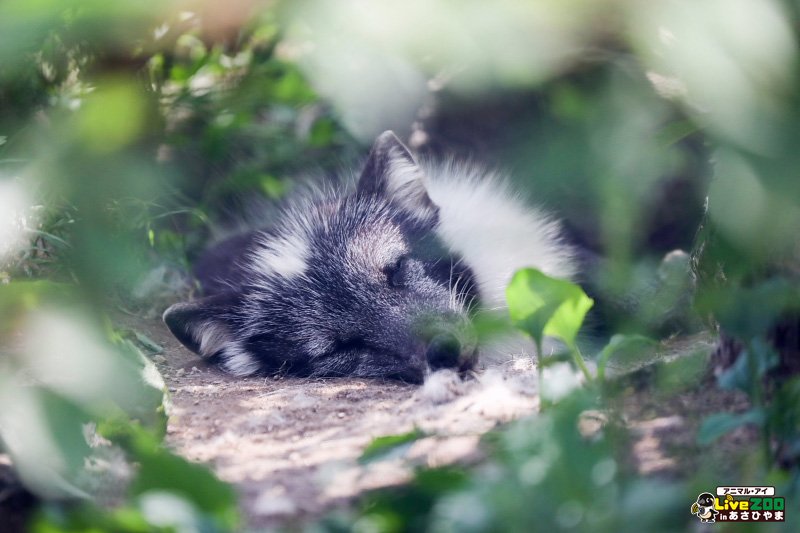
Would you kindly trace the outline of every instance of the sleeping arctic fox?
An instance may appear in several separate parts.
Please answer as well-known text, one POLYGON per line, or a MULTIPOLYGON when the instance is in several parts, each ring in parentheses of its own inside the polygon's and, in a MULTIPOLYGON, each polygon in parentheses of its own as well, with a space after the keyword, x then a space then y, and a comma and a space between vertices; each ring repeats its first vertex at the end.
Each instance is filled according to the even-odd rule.
POLYGON ((312 190, 286 204, 277 225, 227 239, 209 251, 195 270, 206 297, 172 306, 164 312, 164 321, 179 341, 194 352, 218 362, 223 369, 238 376, 281 372, 301 376, 352 376, 392 378, 419 383, 429 371, 440 368, 471 369, 481 351, 469 326, 469 319, 477 309, 505 312, 505 289, 515 270, 532 266, 553 277, 571 278, 577 270, 571 249, 562 242, 559 223, 540 211, 525 204, 502 178, 470 165, 421 165, 391 131, 379 135, 352 190, 312 190))

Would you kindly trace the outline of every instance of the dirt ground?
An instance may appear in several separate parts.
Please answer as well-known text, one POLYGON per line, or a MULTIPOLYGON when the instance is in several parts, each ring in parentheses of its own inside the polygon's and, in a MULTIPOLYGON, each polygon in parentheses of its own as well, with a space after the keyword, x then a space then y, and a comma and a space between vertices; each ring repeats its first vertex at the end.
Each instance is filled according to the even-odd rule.
POLYGON ((415 465, 435 466, 457 462, 470 462, 480 458, 479 437, 503 422, 534 412, 539 404, 535 388, 535 370, 527 360, 509 361, 503 368, 483 372, 478 378, 463 382, 449 372, 423 387, 387 381, 358 379, 234 378, 205 363, 180 345, 159 321, 128 323, 163 347, 164 352, 153 357, 168 386, 171 397, 167 441, 175 451, 190 460, 208 464, 220 478, 235 485, 240 494, 244 513, 251 527, 275 526, 292 519, 318 515, 336 504, 350 500, 362 491, 407 482, 415 465), (396 456, 362 466, 358 461, 365 447, 376 437, 410 432, 416 428, 426 434, 396 456), (513 384, 504 378, 505 373, 515 374, 513 384))
MULTIPOLYGON (((220 478, 236 486, 248 525, 254 528, 275 526, 318 515, 338 504, 345 503, 366 490, 402 483, 409 480, 413 466, 474 462, 481 457, 480 436, 500 424, 537 411, 536 371, 529 360, 520 358, 478 373, 475 378, 462 382, 453 374, 443 374, 422 387, 399 383, 360 379, 234 378, 205 363, 178 344, 159 321, 128 321, 128 327, 144 333, 164 348, 163 352, 152 357, 163 374, 171 395, 167 442, 176 452, 193 461, 208 464, 220 478), (365 447, 376 437, 406 433, 416 428, 427 434, 388 458, 368 464, 358 463, 365 447)), ((624 381, 621 410, 632 437, 629 467, 649 476, 679 477, 701 466, 695 436, 701 418, 710 412, 747 409, 744 398, 701 385, 668 398, 652 396, 647 364, 624 381)), ((717 462, 754 442, 754 435, 735 431, 716 448, 717 462)), ((710 349, 711 340, 704 336, 677 344, 668 357, 677 358, 697 349, 710 349)))

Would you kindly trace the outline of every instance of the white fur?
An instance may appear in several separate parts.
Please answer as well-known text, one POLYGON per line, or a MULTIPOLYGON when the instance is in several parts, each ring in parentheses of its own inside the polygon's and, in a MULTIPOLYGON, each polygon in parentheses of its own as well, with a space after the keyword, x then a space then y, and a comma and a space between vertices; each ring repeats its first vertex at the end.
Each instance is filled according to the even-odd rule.
POLYGON ((458 373, 451 369, 441 369, 426 376, 421 393, 422 397, 431 403, 436 405, 449 402, 464 393, 466 388, 458 373))
POLYGON ((253 269, 264 274, 275 273, 286 278, 304 275, 308 267, 307 260, 310 250, 305 235, 299 232, 294 232, 272 239, 266 240, 254 250, 253 269))
POLYGON ((231 342, 224 347, 221 353, 222 362, 221 364, 224 369, 234 375, 239 376, 247 376, 252 374, 259 370, 260 365, 253 358, 250 353, 243 348, 236 342, 231 342))
POLYGON ((200 327, 198 332, 199 354, 209 357, 219 353, 222 360, 222 366, 231 373, 238 376, 247 376, 259 370, 259 365, 247 351, 236 341, 232 340, 226 328, 219 324, 212 322, 207 322, 200 327))
POLYGON ((397 154, 396 150, 391 152, 391 156, 390 169, 388 179, 388 188, 387 192, 390 197, 396 197, 406 186, 414 184, 423 177, 422 171, 420 167, 412 161, 408 159, 401 154, 397 154))
MULTIPOLYGON (((507 308, 505 291, 515 271, 527 267, 537 268, 549 276, 565 279, 571 279, 577 272, 571 249, 561 241, 559 223, 545 212, 528 205, 504 178, 474 165, 450 164, 425 168, 427 190, 432 201, 440 207, 437 234, 452 251, 460 255, 474 273, 483 306, 487 310, 505 313, 507 308)), ((523 334, 512 333, 491 339, 481 349, 482 359, 496 362, 512 355, 531 355, 535 353, 534 343, 523 334)), ((545 341, 545 351, 552 351, 551 342, 545 341)))
POLYGON ((392 159, 388 181, 388 195, 414 217, 421 221, 428 219, 433 213, 431 205, 424 198, 426 191, 423 182, 423 173, 421 168, 413 162, 402 156, 397 156, 392 159))
POLYGON ((199 344, 199 351, 201 355, 209 357, 217 353, 222 350, 224 346, 230 343, 230 337, 225 327, 213 321, 208 321, 201 326, 197 331, 196 337, 199 344))
POLYGON ((480 295, 486 308, 501 311, 506 309, 505 291, 515 270, 526 267, 534 267, 551 276, 566 279, 573 277, 577 270, 569 247, 561 241, 559 224, 547 214, 526 204, 504 179, 472 166, 450 164, 426 169, 428 194, 433 202, 439 206, 440 221, 437 230, 438 235, 452 250, 460 255, 475 274, 480 295))

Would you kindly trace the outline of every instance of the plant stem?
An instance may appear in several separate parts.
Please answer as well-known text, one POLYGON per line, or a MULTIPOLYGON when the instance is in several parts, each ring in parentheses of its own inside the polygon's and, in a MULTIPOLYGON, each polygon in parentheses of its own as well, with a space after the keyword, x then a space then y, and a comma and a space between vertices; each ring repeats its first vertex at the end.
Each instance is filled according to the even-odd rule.
POLYGON ((544 383, 543 368, 544 370, 544 355, 541 341, 535 338, 537 353, 538 392, 540 404, 539 408, 540 412, 545 410, 547 403, 543 397, 544 383))
POLYGON ((576 364, 580 369, 583 373, 588 383, 592 383, 594 379, 585 363, 585 361, 580 351, 576 345, 573 344, 569 346, 574 360, 576 364))
MULTIPOLYGON (((772 462, 770 430, 766 417, 766 411, 762 388, 763 384, 763 379, 758 370, 758 362, 756 358, 756 348, 754 340, 750 339, 745 345, 748 369, 748 374, 750 381, 748 391, 753 407, 761 410, 765 417, 760 428, 761 444, 766 468, 770 468, 772 462)), ((767 357, 762 353, 762 358, 767 357)))

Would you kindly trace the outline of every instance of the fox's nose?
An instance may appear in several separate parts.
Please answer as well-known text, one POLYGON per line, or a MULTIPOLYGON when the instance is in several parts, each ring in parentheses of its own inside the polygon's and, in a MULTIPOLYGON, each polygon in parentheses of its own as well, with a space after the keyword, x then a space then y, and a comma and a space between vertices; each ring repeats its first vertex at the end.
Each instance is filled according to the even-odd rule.
POLYGON ((444 368, 453 368, 460 367, 461 344, 453 334, 445 333, 434 337, 427 346, 426 357, 429 367, 433 370, 444 368))

